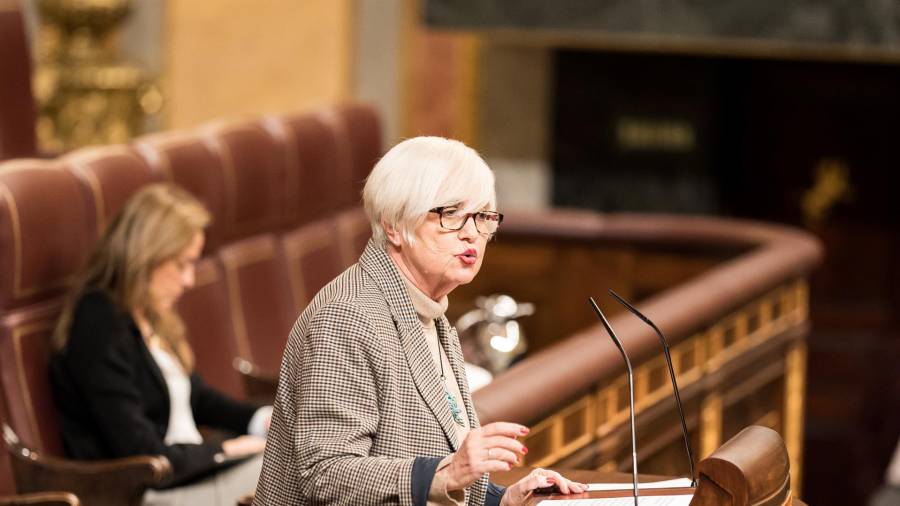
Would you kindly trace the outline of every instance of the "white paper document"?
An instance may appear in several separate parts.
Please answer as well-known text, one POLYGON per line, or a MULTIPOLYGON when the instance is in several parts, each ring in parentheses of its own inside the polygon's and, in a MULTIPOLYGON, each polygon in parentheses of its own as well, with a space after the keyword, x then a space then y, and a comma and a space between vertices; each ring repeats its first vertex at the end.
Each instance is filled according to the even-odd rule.
MULTIPOLYGON (((634 497, 624 497, 622 498, 606 498, 584 499, 558 500, 542 500, 537 506, 634 506, 634 497)), ((689 506, 693 496, 691 495, 674 495, 672 496, 643 496, 639 497, 639 506, 689 506)))
MULTIPOLYGON (((675 479, 653 482, 638 482, 639 490, 646 489, 671 488, 689 487, 691 484, 691 480, 686 478, 679 478, 675 479)), ((633 483, 594 483, 588 484, 588 491, 633 490, 633 483)))

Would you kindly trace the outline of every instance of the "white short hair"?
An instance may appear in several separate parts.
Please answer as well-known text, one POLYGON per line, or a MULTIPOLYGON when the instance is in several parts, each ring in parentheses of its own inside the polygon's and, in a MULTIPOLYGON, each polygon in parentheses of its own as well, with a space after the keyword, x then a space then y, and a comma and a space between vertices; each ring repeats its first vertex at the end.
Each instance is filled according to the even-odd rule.
POLYGON ((496 210, 495 182, 493 173, 476 151, 459 141, 438 137, 415 137, 399 143, 386 153, 375 166, 367 179, 363 192, 363 203, 373 231, 373 240, 382 247, 386 247, 385 224, 399 231, 408 244, 414 244, 413 231, 423 222, 428 212, 435 207, 458 205, 462 211, 496 210))

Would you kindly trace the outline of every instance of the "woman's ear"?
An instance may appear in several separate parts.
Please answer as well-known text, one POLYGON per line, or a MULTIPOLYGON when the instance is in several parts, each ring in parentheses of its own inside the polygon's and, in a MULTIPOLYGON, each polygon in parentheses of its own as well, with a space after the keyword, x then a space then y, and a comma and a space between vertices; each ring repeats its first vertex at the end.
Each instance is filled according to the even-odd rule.
POLYGON ((386 237, 389 243, 395 247, 399 247, 401 245, 402 241, 401 233, 397 229, 397 228, 387 223, 382 222, 382 226, 385 232, 386 237))

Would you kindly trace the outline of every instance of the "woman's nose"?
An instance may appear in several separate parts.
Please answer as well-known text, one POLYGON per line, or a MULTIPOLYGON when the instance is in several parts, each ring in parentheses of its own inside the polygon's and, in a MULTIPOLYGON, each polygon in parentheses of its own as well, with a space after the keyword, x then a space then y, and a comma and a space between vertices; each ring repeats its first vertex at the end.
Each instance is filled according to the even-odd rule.
POLYGON ((479 234, 475 222, 475 215, 469 215, 463 225, 459 230, 459 237, 468 240, 474 240, 479 234))
POLYGON ((190 288, 194 286, 195 282, 195 271, 193 266, 189 266, 183 270, 182 275, 182 283, 185 288, 190 288))

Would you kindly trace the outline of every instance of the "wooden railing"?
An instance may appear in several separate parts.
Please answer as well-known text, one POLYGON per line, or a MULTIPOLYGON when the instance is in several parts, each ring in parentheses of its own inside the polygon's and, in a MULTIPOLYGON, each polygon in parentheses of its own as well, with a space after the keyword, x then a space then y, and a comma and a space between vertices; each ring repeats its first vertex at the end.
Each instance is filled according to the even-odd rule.
MULTIPOLYGON (((607 287, 636 300, 640 309, 657 323, 669 340, 696 457, 701 459, 750 423, 769 426, 782 434, 790 452, 793 488, 799 490, 802 466, 803 404, 809 305, 807 275, 821 259, 821 245, 809 235, 796 229, 767 224, 714 218, 641 215, 607 215, 578 211, 556 211, 548 213, 509 216, 497 241, 489 246, 483 269, 476 281, 455 291, 451 305, 464 308, 476 294, 503 292, 535 303, 544 317, 523 325, 536 350, 474 396, 481 423, 503 420, 527 423, 533 428, 525 442, 530 451, 522 464, 623 470, 631 466, 627 385, 620 356, 602 328, 595 321, 585 298, 591 294, 611 313, 619 309, 606 295, 607 287), (572 322, 558 319, 577 320, 580 329, 572 331, 572 322)), ((660 344, 652 329, 621 310, 610 319, 635 365, 635 392, 641 472, 678 475, 687 474, 680 429, 660 344)))

